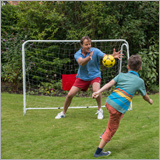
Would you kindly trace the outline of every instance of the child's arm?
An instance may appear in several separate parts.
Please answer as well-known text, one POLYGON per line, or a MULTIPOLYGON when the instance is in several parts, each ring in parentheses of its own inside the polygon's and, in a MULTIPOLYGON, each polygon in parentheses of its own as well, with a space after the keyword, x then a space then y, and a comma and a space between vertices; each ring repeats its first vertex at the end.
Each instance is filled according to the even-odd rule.
POLYGON ((104 92, 102 91, 106 90, 111 87, 116 83, 114 82, 116 81, 112 80, 106 84, 100 89, 96 92, 95 91, 92 95, 92 98, 97 98, 101 92, 104 92))
POLYGON ((153 100, 149 98, 149 95, 148 97, 147 92, 143 97, 144 100, 151 104, 153 103, 153 100))

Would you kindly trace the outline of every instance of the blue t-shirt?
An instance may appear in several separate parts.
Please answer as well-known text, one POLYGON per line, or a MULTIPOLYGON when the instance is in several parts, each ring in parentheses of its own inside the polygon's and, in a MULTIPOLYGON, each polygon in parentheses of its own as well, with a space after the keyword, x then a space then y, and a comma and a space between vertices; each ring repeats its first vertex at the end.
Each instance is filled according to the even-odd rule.
POLYGON ((96 77, 100 77, 101 79, 101 73, 99 67, 99 62, 105 54, 106 53, 104 53, 98 49, 96 48, 91 47, 91 48, 89 53, 87 53, 86 57, 82 54, 81 50, 82 48, 76 52, 74 56, 76 60, 77 61, 80 57, 85 58, 89 56, 90 53, 93 49, 94 51, 94 52, 92 56, 92 60, 90 60, 87 64, 83 66, 79 65, 78 73, 77 74, 77 78, 79 78, 85 81, 90 81, 96 78, 96 77))
POLYGON ((118 111, 124 114, 128 109, 130 105, 130 103, 136 91, 139 91, 143 97, 146 93, 145 84, 143 79, 140 78, 138 73, 134 71, 130 71, 127 73, 121 73, 116 76, 113 80, 115 81, 115 86, 116 84, 115 90, 107 97, 106 102, 118 111))

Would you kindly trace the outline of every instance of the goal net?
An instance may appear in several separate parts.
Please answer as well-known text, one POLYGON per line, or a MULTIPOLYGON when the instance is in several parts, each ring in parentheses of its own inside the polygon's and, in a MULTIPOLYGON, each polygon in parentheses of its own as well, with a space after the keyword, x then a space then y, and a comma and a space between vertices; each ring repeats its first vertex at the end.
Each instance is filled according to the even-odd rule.
MULTIPOLYGON (((74 54, 80 49, 80 40, 29 40, 24 42, 22 46, 22 53, 23 75, 23 111, 25 116, 27 110, 38 109, 62 109, 64 104, 65 98, 70 88, 74 82, 78 68, 78 64, 74 58, 74 54)), ((110 68, 105 68, 100 61, 101 78, 101 86, 108 82, 113 78, 120 72, 127 72, 127 60, 129 57, 129 46, 126 40, 120 39, 115 39, 113 40, 91 40, 92 47, 96 47, 106 54, 112 54, 115 47, 116 51, 122 50, 121 51, 124 55, 123 59, 121 60, 116 59, 116 62, 114 66, 110 68)), ((84 108, 97 107, 96 101, 91 98, 92 92, 91 86, 86 92, 80 91, 73 99, 70 108, 84 108)), ((104 104, 106 97, 112 90, 108 90, 103 93, 102 104, 104 104)))

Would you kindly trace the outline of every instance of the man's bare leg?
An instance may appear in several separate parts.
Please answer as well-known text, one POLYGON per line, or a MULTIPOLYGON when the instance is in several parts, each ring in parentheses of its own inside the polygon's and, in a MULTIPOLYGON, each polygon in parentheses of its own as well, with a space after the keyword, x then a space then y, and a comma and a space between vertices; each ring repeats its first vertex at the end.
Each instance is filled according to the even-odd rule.
POLYGON ((63 112, 64 114, 68 111, 67 110, 71 103, 72 99, 77 93, 79 90, 80 92, 80 88, 73 86, 72 87, 66 97, 64 104, 63 112))
MULTIPOLYGON (((99 90, 100 88, 100 84, 98 82, 94 82, 92 85, 92 89, 94 93, 95 92, 99 90)), ((98 107, 98 111, 101 107, 101 105, 102 95, 100 94, 96 99, 98 107)))

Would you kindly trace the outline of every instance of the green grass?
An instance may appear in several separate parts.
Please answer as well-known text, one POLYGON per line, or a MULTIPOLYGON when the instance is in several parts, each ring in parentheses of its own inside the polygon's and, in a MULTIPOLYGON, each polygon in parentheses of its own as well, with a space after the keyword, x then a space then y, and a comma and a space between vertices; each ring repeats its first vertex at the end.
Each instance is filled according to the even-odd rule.
MULTIPOLYGON (((62 110, 28 110, 26 116, 23 116, 23 96, 21 95, 2 93, 1 96, 1 158, 4 159, 94 159, 93 155, 100 141, 99 136, 105 129, 108 121, 108 112, 106 108, 103 108, 104 112, 104 120, 98 120, 95 114, 97 110, 96 108, 82 109, 69 109, 64 119, 56 120, 53 118, 62 110)), ((141 96, 135 96, 133 99, 133 111, 129 111, 124 115, 119 128, 110 142, 104 148, 105 151, 109 150, 113 153, 107 159, 159 159, 159 94, 150 95, 155 104, 150 105, 143 100, 141 96)), ((88 99, 88 101, 95 101, 92 99, 88 99)), ((98 159, 103 159, 107 157, 101 157, 98 159)), ((106 101, 104 97, 103 102, 106 101)))

